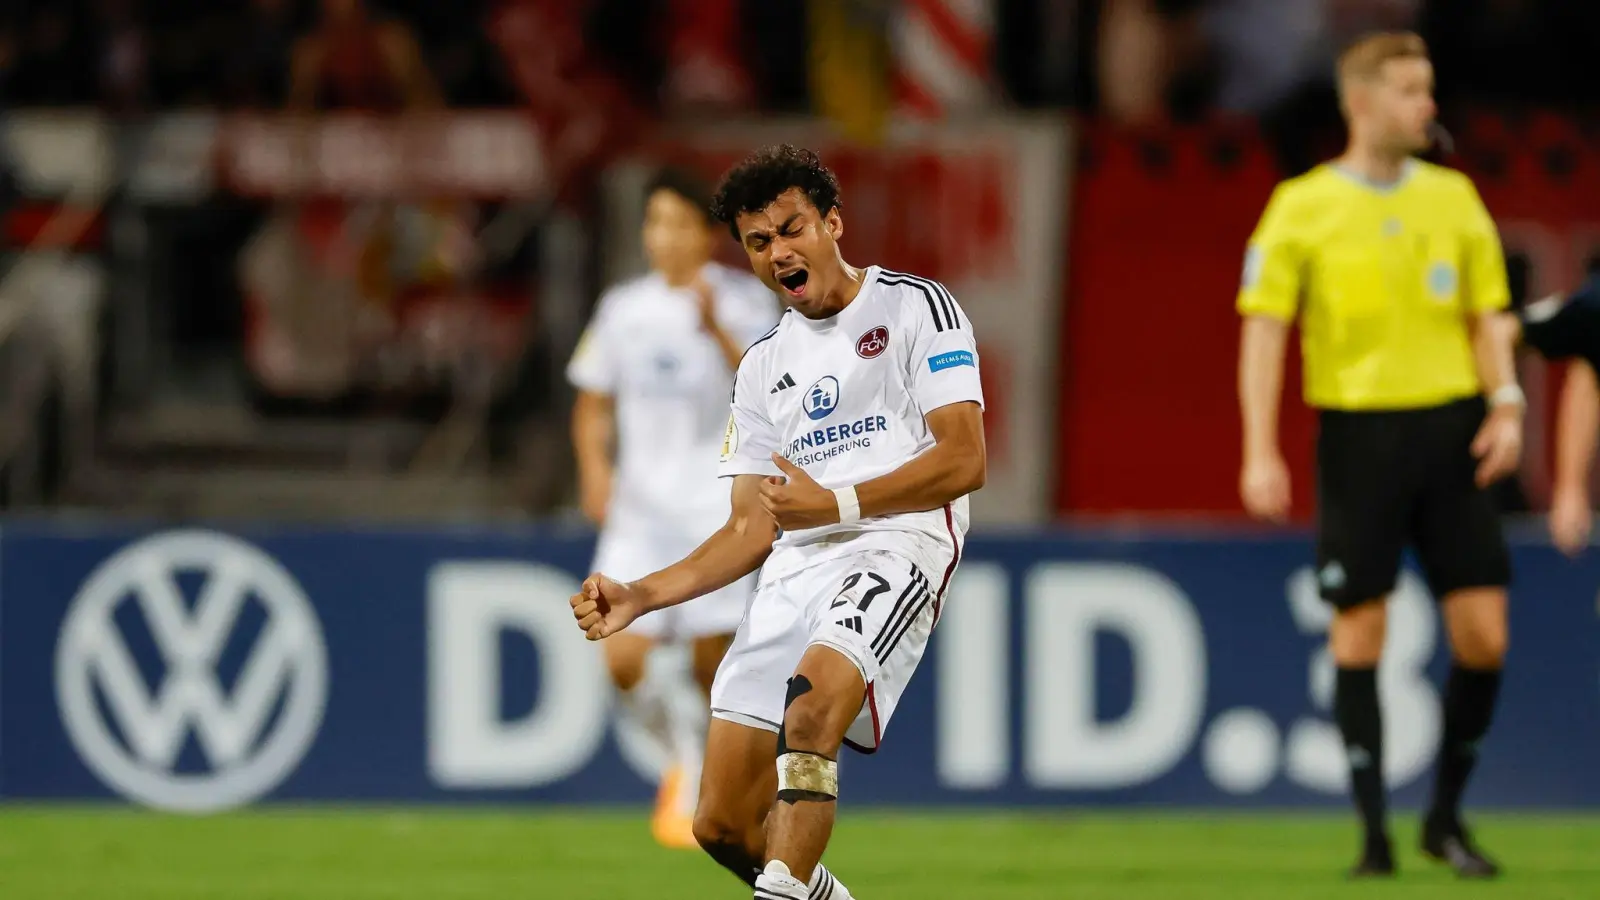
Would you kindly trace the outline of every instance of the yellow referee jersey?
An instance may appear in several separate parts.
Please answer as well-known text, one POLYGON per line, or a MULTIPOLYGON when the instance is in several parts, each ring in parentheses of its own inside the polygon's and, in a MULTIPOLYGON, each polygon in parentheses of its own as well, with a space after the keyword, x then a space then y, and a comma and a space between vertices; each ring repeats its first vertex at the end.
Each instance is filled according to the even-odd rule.
POLYGON ((1401 409, 1434 406, 1481 393, 1467 322, 1472 315, 1504 309, 1510 301, 1505 265, 1496 229, 1470 180, 1460 172, 1413 160, 1395 185, 1379 187, 1330 163, 1278 185, 1248 246, 1243 283, 1236 306, 1241 314, 1300 321, 1306 401, 1312 407, 1349 410, 1401 409))

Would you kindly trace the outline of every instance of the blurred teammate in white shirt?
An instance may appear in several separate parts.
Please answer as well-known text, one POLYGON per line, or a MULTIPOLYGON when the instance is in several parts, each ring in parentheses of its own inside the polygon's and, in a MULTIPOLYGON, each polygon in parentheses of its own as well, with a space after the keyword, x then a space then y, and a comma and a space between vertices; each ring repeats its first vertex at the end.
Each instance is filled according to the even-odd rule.
MULTIPOLYGON (((593 569, 625 578, 638 578, 680 559, 718 529, 730 513, 729 494, 716 473, 733 377, 745 348, 771 329, 780 311, 775 295, 756 278, 710 261, 716 228, 709 209, 709 190, 687 173, 665 169, 648 189, 642 237, 652 272, 610 289, 602 298, 568 368, 568 378, 578 391, 572 422, 582 510, 601 530, 593 569)), ((681 606, 642 617, 627 634, 603 644, 611 675, 628 714, 666 749, 673 761, 663 776, 652 826, 656 839, 667 846, 695 847, 692 824, 712 679, 755 585, 749 576, 681 606), (687 642, 695 685, 676 673, 647 677, 650 652, 661 642, 687 642)))
POLYGON ((713 684, 711 724, 693 832, 709 855, 752 887, 756 900, 850 900, 852 894, 820 862, 832 832, 840 786, 836 762, 842 744, 869 754, 877 749, 931 638, 960 556, 968 521, 967 495, 983 486, 986 470, 978 349, 969 320, 946 288, 925 278, 844 262, 839 243, 845 230, 837 180, 813 152, 785 145, 755 153, 729 172, 712 204, 746 252, 752 268, 790 307, 777 328, 750 348, 739 365, 719 471, 731 484, 732 511, 721 528, 682 560, 633 581, 601 568, 570 601, 578 624, 592 640, 616 641, 635 623, 761 571, 761 583, 713 684))

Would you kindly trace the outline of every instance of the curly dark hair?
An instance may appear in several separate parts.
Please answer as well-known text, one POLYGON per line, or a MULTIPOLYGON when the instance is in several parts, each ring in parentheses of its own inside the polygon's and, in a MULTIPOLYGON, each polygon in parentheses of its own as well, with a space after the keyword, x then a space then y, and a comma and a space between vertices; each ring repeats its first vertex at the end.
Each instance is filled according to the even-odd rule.
POLYGON ((803 192, 820 213, 825 214, 842 206, 838 181, 833 172, 825 166, 815 151, 785 144, 763 148, 748 156, 726 173, 711 203, 712 216, 725 224, 736 241, 740 239, 735 221, 740 213, 754 213, 764 209, 790 188, 796 188, 803 192))
POLYGON ((714 222, 711 210, 711 192, 705 179, 689 169, 672 166, 666 166, 656 171, 647 186, 645 197, 653 195, 659 190, 664 190, 676 195, 694 207, 704 217, 705 223, 709 228, 714 222))

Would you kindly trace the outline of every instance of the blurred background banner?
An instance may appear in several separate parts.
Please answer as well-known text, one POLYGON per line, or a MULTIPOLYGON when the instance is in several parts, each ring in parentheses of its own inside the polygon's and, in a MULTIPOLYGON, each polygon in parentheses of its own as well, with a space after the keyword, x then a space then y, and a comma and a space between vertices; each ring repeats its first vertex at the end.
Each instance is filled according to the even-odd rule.
MULTIPOLYGON (((715 176, 755 146, 785 141, 817 148, 841 179, 851 259, 938 280, 947 286, 971 318, 982 352, 990 474, 985 489, 971 499, 975 524, 1040 524, 1050 519, 1049 497, 1038 488, 1052 479, 1050 424, 1057 394, 1057 356, 1049 336, 1057 333, 1058 297, 1066 270, 1062 258, 1071 207, 1073 131, 1064 121, 995 115, 945 123, 898 122, 877 147, 846 144, 823 124, 804 121, 729 123, 665 131, 649 149, 651 157, 676 160, 715 176)), ((614 165, 606 181, 607 230, 600 248, 606 282, 642 272, 645 264, 637 232, 652 163, 635 159, 614 165)), ((747 265, 731 239, 722 251, 730 265, 747 265)))
POLYGON ((852 142, 873 146, 881 141, 891 113, 891 79, 892 63, 888 33, 889 5, 878 0, 809 0, 806 8, 809 33, 808 72, 816 113, 836 124, 841 134, 852 142))
POLYGON ((325 195, 361 198, 427 197, 440 194, 473 196, 538 198, 551 190, 542 136, 530 117, 514 112, 453 112, 401 118, 341 114, 308 118, 280 115, 237 115, 219 121, 214 151, 223 184, 240 195, 278 198, 325 195))
MULTIPOLYGON (((177 529, 15 523, 0 537, 0 796, 21 800, 121 797, 150 806, 201 812, 261 800, 618 802, 648 798, 655 763, 614 734, 602 655, 571 626, 568 599, 589 565, 590 538, 539 530, 314 528, 177 529)), ((1145 804, 1163 807, 1344 805, 1345 761, 1329 712, 1334 669, 1323 648, 1329 612, 1318 600, 1305 538, 1169 534, 1140 537, 1045 533, 971 540, 932 652, 902 703, 870 778, 851 779, 854 804, 1145 804)), ((1600 805, 1591 749, 1600 739, 1598 562, 1566 563, 1543 545, 1518 543, 1515 563, 1534 602, 1515 605, 1512 626, 1528 651, 1508 673, 1502 726, 1513 738, 1488 745, 1475 800, 1496 807, 1576 808, 1600 805)), ((1413 571, 1396 594, 1382 679, 1388 706, 1388 774, 1403 807, 1422 803, 1440 727, 1436 679, 1448 661, 1433 602, 1413 571)))

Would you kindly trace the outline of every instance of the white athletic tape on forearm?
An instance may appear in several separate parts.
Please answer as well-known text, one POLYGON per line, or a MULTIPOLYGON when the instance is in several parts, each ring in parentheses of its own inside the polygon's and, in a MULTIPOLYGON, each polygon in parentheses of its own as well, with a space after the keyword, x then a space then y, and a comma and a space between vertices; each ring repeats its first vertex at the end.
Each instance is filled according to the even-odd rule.
POLYGON ((833 490, 838 505, 840 524, 851 524, 860 520, 861 516, 859 501, 854 486, 833 490))

